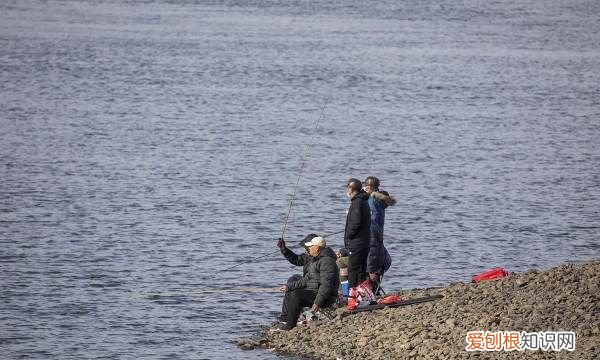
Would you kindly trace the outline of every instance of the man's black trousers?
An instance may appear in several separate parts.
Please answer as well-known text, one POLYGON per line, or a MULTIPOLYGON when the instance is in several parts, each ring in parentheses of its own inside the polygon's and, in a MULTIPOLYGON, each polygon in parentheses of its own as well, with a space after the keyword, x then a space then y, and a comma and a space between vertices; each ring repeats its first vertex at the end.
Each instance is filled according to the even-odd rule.
POLYGON ((348 282, 350 288, 358 286, 362 282, 366 279, 367 260, 369 252, 369 247, 361 249, 350 251, 348 259, 348 282))
POLYGON ((282 313, 286 315, 286 323, 291 327, 295 327, 303 307, 311 307, 313 304, 317 294, 317 291, 316 291, 303 288, 294 290, 285 293, 282 309, 282 313))

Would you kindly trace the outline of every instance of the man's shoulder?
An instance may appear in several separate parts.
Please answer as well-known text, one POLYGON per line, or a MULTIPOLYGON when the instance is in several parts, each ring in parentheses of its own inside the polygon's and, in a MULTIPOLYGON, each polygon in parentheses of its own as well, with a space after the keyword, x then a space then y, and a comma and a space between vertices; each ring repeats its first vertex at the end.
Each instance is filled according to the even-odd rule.
POLYGON ((335 253, 333 253, 334 255, 332 256, 328 254, 324 256, 321 256, 319 257, 319 261, 325 263, 330 263, 328 262, 336 263, 337 259, 337 258, 335 255, 335 253))

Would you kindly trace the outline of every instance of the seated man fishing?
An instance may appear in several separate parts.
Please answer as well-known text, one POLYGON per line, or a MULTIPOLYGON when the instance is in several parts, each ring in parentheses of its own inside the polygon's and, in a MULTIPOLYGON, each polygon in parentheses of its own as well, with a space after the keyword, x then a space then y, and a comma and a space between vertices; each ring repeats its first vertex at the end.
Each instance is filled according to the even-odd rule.
POLYGON ((311 234, 304 239, 311 240, 304 243, 307 252, 299 256, 287 247, 283 239, 278 239, 277 245, 288 261, 295 265, 304 267, 304 273, 302 277, 291 278, 281 289, 285 294, 282 309, 282 320, 286 323, 280 324, 279 329, 287 331, 295 327, 303 307, 310 307, 315 312, 334 303, 337 298, 339 283, 339 270, 336 264, 336 256, 333 250, 326 246, 326 241, 321 237, 311 234))
MULTIPOLYGON (((304 253, 298 256, 285 246, 285 242, 279 239, 277 245, 287 259, 286 254, 290 254, 289 261, 296 266, 303 266, 303 271, 302 275, 296 274, 287 279, 286 285, 284 285, 278 290, 285 292, 294 290, 306 287, 306 279, 305 277, 308 271, 309 266, 313 259, 309 253, 309 248, 304 245, 314 238, 319 236, 317 234, 311 233, 301 240, 298 245, 304 249, 304 253), (282 246, 286 249, 285 253, 282 246)), ((287 302, 284 300, 281 313, 277 318, 277 320, 283 323, 287 323, 287 302)))

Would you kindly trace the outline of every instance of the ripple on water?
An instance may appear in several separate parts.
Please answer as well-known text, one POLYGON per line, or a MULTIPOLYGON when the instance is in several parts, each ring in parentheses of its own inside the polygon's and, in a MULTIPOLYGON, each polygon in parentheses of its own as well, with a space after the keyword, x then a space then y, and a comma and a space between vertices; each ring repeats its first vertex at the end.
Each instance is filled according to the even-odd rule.
MULTIPOLYGON (((307 145, 311 144, 289 219, 285 240, 294 245, 309 232, 328 233, 343 229, 348 202, 343 189, 348 178, 376 175, 399 204, 387 210, 385 242, 394 262, 384 281, 387 291, 470 280, 470 275, 497 265, 512 271, 549 267, 562 262, 598 258, 599 208, 597 99, 600 68, 597 46, 599 4, 569 5, 554 0, 515 5, 507 2, 484 2, 424 1, 411 3, 348 1, 342 9, 327 1, 211 6, 196 2, 66 2, 34 0, 0 5, 0 20, 3 25, 0 154, 0 260, 2 347, 8 358, 237 358, 275 359, 267 352, 241 352, 230 341, 250 334, 280 311, 282 295, 272 290, 300 270, 286 262, 275 248, 307 145), (561 17, 549 33, 546 19, 561 17), (324 105, 324 115, 315 131, 315 124, 324 105)), ((342 247, 342 234, 327 239, 332 248, 342 247)))

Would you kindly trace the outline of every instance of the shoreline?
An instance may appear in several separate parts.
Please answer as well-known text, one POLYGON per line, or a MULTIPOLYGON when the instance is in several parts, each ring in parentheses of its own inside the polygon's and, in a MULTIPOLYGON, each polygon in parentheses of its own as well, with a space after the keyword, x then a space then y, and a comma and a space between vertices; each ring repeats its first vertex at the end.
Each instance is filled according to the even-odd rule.
POLYGON ((346 308, 338 309, 336 318, 315 327, 300 325, 288 332, 274 331, 265 326, 254 339, 241 339, 236 343, 243 349, 265 348, 280 354, 322 359, 430 359, 483 358, 506 359, 516 357, 530 359, 592 359, 600 356, 600 259, 583 263, 565 264, 544 271, 532 270, 521 273, 511 273, 505 278, 479 283, 456 283, 441 287, 406 290, 398 293, 404 301, 427 295, 444 295, 441 299, 425 303, 360 313, 340 318, 340 313, 346 308), (522 350, 487 352, 480 351, 466 352, 467 332, 486 331, 496 333, 503 331, 534 333, 560 331, 575 333, 575 350, 522 350))

